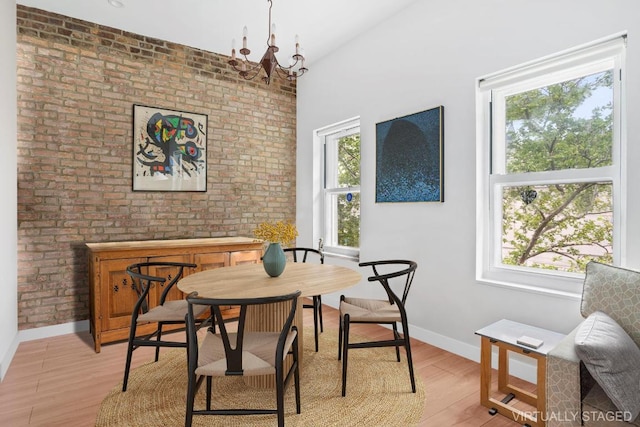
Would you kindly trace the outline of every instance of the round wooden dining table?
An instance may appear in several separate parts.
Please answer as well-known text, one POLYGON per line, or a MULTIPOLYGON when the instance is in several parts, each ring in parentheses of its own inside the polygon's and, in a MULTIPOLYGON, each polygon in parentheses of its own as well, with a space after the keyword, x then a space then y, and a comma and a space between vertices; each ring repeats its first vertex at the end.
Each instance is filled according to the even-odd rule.
POLYGON ((212 269, 190 274, 178 282, 177 286, 185 295, 196 291, 200 297, 210 298, 251 298, 282 295, 300 290, 303 297, 308 297, 330 293, 350 287, 358 283, 361 279, 361 274, 351 269, 336 265, 324 264, 288 262, 283 273, 277 277, 269 277, 261 264, 244 264, 212 269))
MULTIPOLYGON (((212 269, 190 274, 177 283, 178 288, 187 295, 197 291, 199 297, 210 298, 255 298, 282 295, 300 290, 302 298, 331 293, 356 285, 362 278, 361 274, 349 268, 326 264, 288 262, 283 273, 277 277, 271 277, 266 273, 262 264, 244 264, 212 269)), ((288 313, 285 302, 249 307, 245 327, 251 331, 279 331, 288 313)), ((274 387, 273 375, 268 376, 247 377, 244 382, 257 387, 274 387)), ((302 299, 299 299, 294 323, 298 328, 300 349, 303 348, 302 307, 302 299)), ((302 352, 300 352, 300 364, 302 361, 302 352)))

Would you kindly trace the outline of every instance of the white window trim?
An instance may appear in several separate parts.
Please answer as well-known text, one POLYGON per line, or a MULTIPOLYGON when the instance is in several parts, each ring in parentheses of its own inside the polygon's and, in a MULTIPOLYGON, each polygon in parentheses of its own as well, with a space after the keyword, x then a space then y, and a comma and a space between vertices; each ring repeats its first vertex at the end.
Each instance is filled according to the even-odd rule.
MULTIPOLYGON (((610 57, 616 57, 614 67, 625 71, 625 52, 626 34, 620 33, 606 38, 483 77, 477 79, 476 90, 477 179, 476 244, 476 279, 479 283, 580 300, 584 274, 560 272, 492 264, 492 241, 495 237, 492 215, 486 213, 495 208, 490 197, 492 184, 514 185, 522 178, 515 174, 490 176, 491 130, 490 104, 492 91, 511 84, 508 90, 517 92, 516 82, 551 75, 557 82, 566 80, 567 72, 573 73, 586 63, 590 70, 596 68, 599 60, 602 66, 611 64, 610 57)), ((614 166, 583 171, 565 177, 562 171, 542 172, 536 173, 534 178, 542 183, 549 182, 558 182, 558 178, 576 181, 581 179, 590 181, 605 180, 613 182, 614 234, 614 264, 624 266, 626 262, 626 196, 623 192, 626 187, 626 135, 625 131, 626 111, 623 98, 625 79, 625 75, 614 87, 616 104, 613 109, 620 113, 614 124, 614 141, 621 142, 614 145, 612 154, 614 166)), ((548 78, 544 84, 550 84, 548 78)))
MULTIPOLYGON (((324 168, 325 162, 325 153, 324 144, 326 136, 337 135, 344 135, 351 134, 354 128, 360 128, 360 117, 358 116, 315 130, 313 140, 313 156, 314 160, 313 173, 313 192, 314 196, 313 211, 314 215, 313 222, 313 242, 319 242, 325 234, 325 218, 326 214, 324 181, 325 183, 325 172, 324 168)), ((355 248, 329 245, 325 242, 323 248, 323 252, 328 256, 333 256, 352 260, 359 261, 360 252, 360 248, 355 248)), ((331 190, 330 193, 345 193, 349 191, 349 188, 331 190)), ((350 188, 354 190, 360 191, 360 186, 350 188)))

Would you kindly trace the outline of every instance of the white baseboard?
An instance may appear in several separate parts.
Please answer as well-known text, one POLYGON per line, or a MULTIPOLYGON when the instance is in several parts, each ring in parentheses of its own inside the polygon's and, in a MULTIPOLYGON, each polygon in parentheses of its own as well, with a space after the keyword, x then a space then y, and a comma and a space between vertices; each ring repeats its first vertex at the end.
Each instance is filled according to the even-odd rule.
POLYGON ((18 335, 19 337, 19 342, 24 342, 28 341, 73 333, 85 331, 89 330, 89 320, 82 320, 84 321, 71 322, 67 323, 24 330, 19 331, 18 335))
MULTIPOLYGON (((479 363, 480 359, 480 337, 478 337, 478 345, 474 345, 445 336, 429 330, 412 325, 410 325, 410 329, 411 337, 465 358, 479 363)), ((510 358, 509 363, 509 374, 529 382, 537 383, 537 369, 535 363, 528 358, 524 358, 525 360, 510 358)), ((337 308, 340 301, 336 298, 323 298, 322 303, 337 308)), ((498 354, 497 349, 494 349, 492 359, 492 365, 495 370, 498 366, 498 354)))
POLYGON ((14 357, 20 343, 28 341, 85 331, 89 330, 89 320, 74 322, 18 331, 5 355, 0 362, 0 382, 3 380, 14 357))
POLYGON ((0 362, 0 382, 2 382, 7 372, 11 362, 17 350, 19 343, 20 343, 18 334, 16 334, 5 354, 0 362))
MULTIPOLYGON (((411 337, 473 361, 480 363, 480 347, 476 346, 441 335, 434 332, 410 325, 410 329, 411 337)), ((509 359, 509 374, 529 382, 537 383, 537 369, 535 363, 528 363, 529 359, 525 361, 512 358, 509 359)), ((494 348, 492 359, 492 368, 498 369, 498 350, 494 348)))

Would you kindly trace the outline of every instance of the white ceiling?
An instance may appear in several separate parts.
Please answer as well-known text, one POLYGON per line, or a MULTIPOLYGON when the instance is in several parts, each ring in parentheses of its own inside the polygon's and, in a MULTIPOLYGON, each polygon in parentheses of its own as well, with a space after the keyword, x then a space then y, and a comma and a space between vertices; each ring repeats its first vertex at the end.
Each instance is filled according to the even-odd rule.
MULTIPOLYGON (((37 8, 151 37, 174 42, 213 52, 230 55, 232 39, 236 40, 237 51, 241 47, 243 26, 248 26, 248 48, 252 50, 249 60, 258 61, 267 47, 269 0, 121 0, 123 8, 115 8, 106 0, 17 0, 18 4, 37 8)), ((405 8, 415 0, 273 0, 272 23, 276 24, 276 45, 280 46, 279 62, 285 64, 294 50, 295 34, 299 35, 301 46, 305 52, 307 66, 356 36, 405 8)))

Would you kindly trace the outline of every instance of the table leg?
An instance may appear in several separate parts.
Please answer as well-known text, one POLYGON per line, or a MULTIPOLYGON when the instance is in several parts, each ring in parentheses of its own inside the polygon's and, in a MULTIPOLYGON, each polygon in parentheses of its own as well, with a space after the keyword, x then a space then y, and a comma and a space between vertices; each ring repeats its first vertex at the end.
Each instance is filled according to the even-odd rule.
POLYGON ((499 347, 498 360, 498 390, 503 393, 509 393, 508 387, 509 381, 509 359, 506 348, 499 347))
POLYGON ((481 404, 489 408, 489 413, 493 415, 500 413, 522 424, 534 427, 545 427, 545 421, 542 416, 546 414, 545 389, 546 357, 542 355, 502 342, 485 337, 481 338, 481 404), (537 393, 530 392, 509 383, 509 366, 508 355, 509 351, 517 353, 536 359, 537 367, 537 393), (507 395, 501 400, 490 397, 491 385, 491 369, 492 345, 496 345, 498 349, 498 385, 499 391, 507 395), (515 398, 536 408, 535 412, 529 411, 523 411, 509 405, 510 401, 515 398))
MULTIPOLYGON (((250 306, 247 315, 246 323, 245 327, 246 331, 258 331, 279 332, 289 313, 290 304, 288 301, 279 303, 250 306)), ((299 366, 302 366, 304 342, 303 338, 302 311, 302 299, 298 298, 296 312, 293 323, 298 328, 299 366)), ((244 377, 245 384, 255 387, 262 388, 275 388, 275 375, 270 375, 250 376, 244 377)), ((286 372, 291 365, 291 357, 289 356, 284 368, 286 372)))
POLYGON ((481 356, 480 365, 481 369, 480 390, 480 404, 487 407, 490 405, 489 398, 492 374, 491 361, 492 356, 491 353, 492 345, 488 337, 481 337, 481 356))

